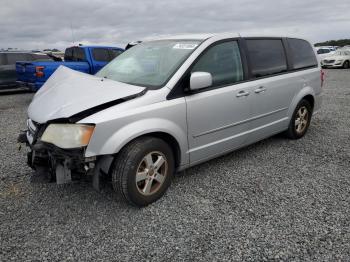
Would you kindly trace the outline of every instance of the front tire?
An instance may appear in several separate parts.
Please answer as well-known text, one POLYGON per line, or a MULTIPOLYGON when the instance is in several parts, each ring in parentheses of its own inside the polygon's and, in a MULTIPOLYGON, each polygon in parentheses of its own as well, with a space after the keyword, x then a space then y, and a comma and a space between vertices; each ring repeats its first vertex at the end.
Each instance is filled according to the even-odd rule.
POLYGON ((136 206, 141 207, 147 206, 162 197, 165 192, 170 185, 175 168, 173 152, 169 145, 161 139, 153 137, 142 137, 131 142, 119 152, 113 163, 112 170, 112 182, 114 190, 121 195, 124 200, 129 203, 136 206))
POLYGON ((307 131, 311 121, 312 111, 312 107, 308 101, 304 99, 299 102, 299 103, 293 113, 289 126, 288 130, 286 132, 287 137, 291 139, 298 139, 302 137, 306 134, 307 131))
POLYGON ((348 69, 350 66, 349 61, 345 61, 343 65, 344 70, 345 69, 348 69))

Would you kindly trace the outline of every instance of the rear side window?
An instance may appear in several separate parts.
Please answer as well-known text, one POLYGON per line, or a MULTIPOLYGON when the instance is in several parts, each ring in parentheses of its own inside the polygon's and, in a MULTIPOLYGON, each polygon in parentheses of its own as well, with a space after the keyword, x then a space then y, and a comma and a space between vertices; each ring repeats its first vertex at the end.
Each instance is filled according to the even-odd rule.
MULTIPOLYGON (((317 60, 314 51, 312 47, 307 41, 299 39, 288 39, 288 43, 291 51, 292 63, 293 69, 299 69, 317 66, 317 60)), ((325 52, 323 53, 327 53, 329 52, 325 52)))
POLYGON ((65 60, 69 61, 73 59, 73 48, 67 48, 65 51, 64 60, 65 60))
POLYGON ((243 80, 243 71, 240 53, 239 48, 237 41, 231 41, 218 44, 209 48, 199 59, 190 72, 206 72, 211 73, 213 80, 213 87, 231 84, 239 81, 243 80))
POLYGON ((109 54, 108 49, 102 48, 94 48, 92 51, 93 59, 96 61, 100 61, 107 62, 111 60, 109 54))
POLYGON ((85 53, 83 49, 81 48, 77 48, 79 47, 75 48, 74 47, 73 53, 73 57, 74 61, 86 61, 85 57, 85 53))
POLYGON ((70 47, 72 48, 67 48, 65 52, 64 59, 67 61, 86 61, 85 54, 84 50, 82 48, 76 47, 70 47))
POLYGON ((248 53, 250 60, 250 64, 252 76, 257 78, 276 74, 288 71, 287 70, 287 64, 286 57, 283 45, 282 40, 278 39, 248 39, 246 41, 248 53))

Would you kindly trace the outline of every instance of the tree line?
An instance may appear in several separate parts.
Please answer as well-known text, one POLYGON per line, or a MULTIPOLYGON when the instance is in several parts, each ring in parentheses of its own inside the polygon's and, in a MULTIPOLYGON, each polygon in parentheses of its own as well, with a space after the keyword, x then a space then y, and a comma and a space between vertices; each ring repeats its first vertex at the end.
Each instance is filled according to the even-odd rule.
POLYGON ((348 45, 350 45, 350 39, 341 39, 339 40, 331 40, 323 42, 317 43, 316 42, 315 46, 338 46, 342 47, 348 45))

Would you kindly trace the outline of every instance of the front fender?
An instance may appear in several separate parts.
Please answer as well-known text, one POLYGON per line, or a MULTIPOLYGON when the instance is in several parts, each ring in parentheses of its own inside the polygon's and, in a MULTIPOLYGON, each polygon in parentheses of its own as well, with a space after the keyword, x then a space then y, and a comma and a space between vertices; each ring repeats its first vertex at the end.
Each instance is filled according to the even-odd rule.
POLYGON ((138 137, 152 133, 157 132, 161 132, 170 135, 177 141, 180 148, 181 158, 180 165, 188 164, 189 158, 187 153, 188 149, 187 140, 186 130, 181 127, 175 123, 166 119, 156 118, 147 118, 127 124, 119 129, 114 133, 105 141, 104 141, 100 144, 95 143, 88 146, 86 153, 85 152, 86 157, 100 155, 106 155, 118 153, 123 147, 131 141, 138 137))

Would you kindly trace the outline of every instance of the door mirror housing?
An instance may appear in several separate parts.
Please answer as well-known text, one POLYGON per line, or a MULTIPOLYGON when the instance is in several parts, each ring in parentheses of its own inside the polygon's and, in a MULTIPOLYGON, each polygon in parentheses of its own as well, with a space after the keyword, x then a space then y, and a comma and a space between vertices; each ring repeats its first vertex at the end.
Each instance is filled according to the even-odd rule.
POLYGON ((191 72, 190 83, 190 89, 193 90, 197 90, 212 86, 212 77, 211 73, 205 72, 193 72, 192 74, 191 72))

